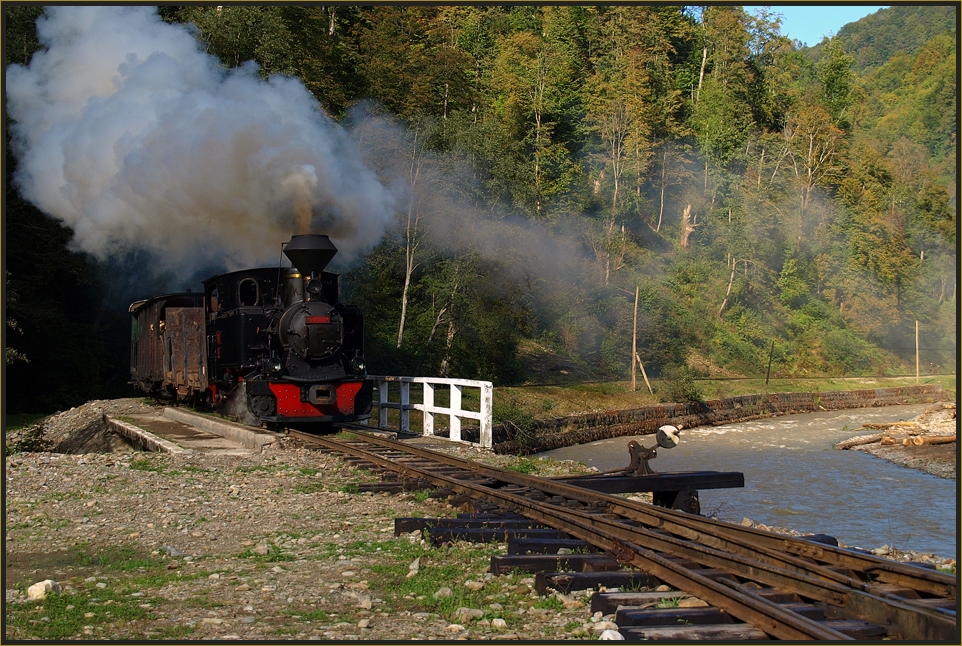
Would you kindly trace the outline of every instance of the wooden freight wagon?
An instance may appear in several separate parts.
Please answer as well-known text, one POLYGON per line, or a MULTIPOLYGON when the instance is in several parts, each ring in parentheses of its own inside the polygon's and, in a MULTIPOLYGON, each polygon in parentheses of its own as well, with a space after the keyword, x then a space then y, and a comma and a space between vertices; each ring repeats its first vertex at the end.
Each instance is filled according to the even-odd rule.
POLYGON ((159 296, 134 303, 128 308, 132 318, 131 341, 131 383, 142 390, 160 395, 185 397, 202 393, 207 389, 208 381, 205 366, 206 342, 203 293, 186 292, 159 296))

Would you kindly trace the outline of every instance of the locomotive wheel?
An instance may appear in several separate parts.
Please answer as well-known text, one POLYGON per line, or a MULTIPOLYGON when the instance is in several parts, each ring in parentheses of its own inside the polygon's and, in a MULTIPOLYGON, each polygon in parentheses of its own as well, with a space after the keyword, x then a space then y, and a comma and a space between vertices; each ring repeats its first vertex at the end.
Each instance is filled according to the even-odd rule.
POLYGON ((275 414, 276 408, 276 402, 273 396, 264 395, 260 396, 252 396, 248 398, 248 407, 251 413, 258 417, 265 416, 271 416, 275 414))

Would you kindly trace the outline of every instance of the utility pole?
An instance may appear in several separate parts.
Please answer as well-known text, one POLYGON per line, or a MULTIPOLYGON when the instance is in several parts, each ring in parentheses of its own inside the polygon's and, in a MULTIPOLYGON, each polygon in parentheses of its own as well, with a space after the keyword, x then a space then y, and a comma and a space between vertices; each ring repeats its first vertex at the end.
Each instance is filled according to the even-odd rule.
POLYGON ((920 364, 919 341, 919 322, 920 321, 916 320, 915 325, 915 334, 916 356, 916 383, 918 384, 920 380, 920 364))
POLYGON ((636 365, 641 368, 642 374, 649 391, 653 396, 653 390, 651 386, 642 362, 637 351, 637 322, 638 312, 639 286, 636 287, 634 310, 633 335, 632 344, 632 364, 631 368, 632 392, 636 391, 636 365))
POLYGON ((767 369, 766 374, 766 387, 769 383, 770 375, 775 341, 773 339, 771 344, 770 355, 767 369))
POLYGON ((639 287, 636 285, 636 289, 634 305, 634 315, 633 328, 632 347, 631 370, 631 383, 632 391, 636 392, 636 369, 635 358, 637 355, 637 325, 638 311, 639 287))

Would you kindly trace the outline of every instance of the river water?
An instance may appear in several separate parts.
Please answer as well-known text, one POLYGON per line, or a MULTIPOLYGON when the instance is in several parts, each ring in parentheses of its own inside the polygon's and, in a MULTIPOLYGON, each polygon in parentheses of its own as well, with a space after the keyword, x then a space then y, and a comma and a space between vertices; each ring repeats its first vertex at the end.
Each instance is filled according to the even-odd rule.
MULTIPOLYGON (((957 542, 957 482, 896 465, 863 452, 832 449, 834 442, 873 431, 861 429, 862 424, 909 420, 922 412, 926 405, 906 405, 801 414, 719 426, 708 426, 682 430, 680 445, 670 450, 659 448, 657 458, 649 462, 654 471, 743 471, 746 487, 737 489, 704 490, 699 492, 702 514, 737 523, 747 517, 757 523, 834 536, 843 544, 871 549, 883 545, 955 558, 957 542)), ((650 447, 655 444, 654 436, 616 438, 553 450, 538 455, 560 460, 575 460, 603 471, 626 466, 629 462, 627 443, 633 438, 650 447)))

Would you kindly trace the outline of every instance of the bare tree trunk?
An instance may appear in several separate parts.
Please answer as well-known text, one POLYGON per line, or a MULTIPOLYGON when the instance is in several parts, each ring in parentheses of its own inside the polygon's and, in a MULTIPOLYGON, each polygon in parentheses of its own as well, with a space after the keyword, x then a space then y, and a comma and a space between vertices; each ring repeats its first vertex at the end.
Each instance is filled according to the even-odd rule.
POLYGON ((636 365, 635 358, 637 354, 637 325, 638 311, 639 287, 636 287, 634 306, 633 333, 632 339, 631 382, 632 392, 636 391, 636 365))
POLYGON ((450 354, 456 331, 456 329, 453 317, 448 320, 448 328, 445 347, 445 353, 441 363, 439 372, 442 377, 447 376, 450 366, 450 354))
POLYGON ((707 58, 707 45, 703 50, 703 57, 701 65, 698 87, 696 92, 695 101, 696 106, 700 96, 700 91, 702 86, 704 74, 707 58))
POLYGON ((732 265, 730 280, 727 288, 725 297, 719 309, 718 315, 720 318, 725 307, 732 288, 733 282, 735 276, 737 261, 735 261, 732 265))
POLYGON ((659 233, 663 217, 665 197, 666 181, 667 151, 666 149, 663 153, 663 157, 661 178, 660 205, 658 223, 655 231, 659 233))
POLYGON ((683 211, 681 237, 680 241, 682 249, 687 249, 689 244, 689 238, 697 226, 698 225, 692 222, 692 207, 689 203, 683 211))
POLYGON ((881 441, 883 434, 872 434, 870 435, 865 435, 852 438, 836 443, 834 448, 841 450, 846 450, 852 447, 881 441))
POLYGON ((417 232, 419 216, 419 211, 416 205, 416 198, 415 189, 417 185, 422 161, 417 147, 419 135, 419 131, 415 129, 414 149, 412 153, 412 159, 410 171, 410 184, 412 192, 409 205, 406 229, 405 262, 405 278, 401 301, 401 313, 396 347, 401 348, 403 339, 409 291, 413 273, 417 266, 415 261, 416 251, 418 245, 417 232))

